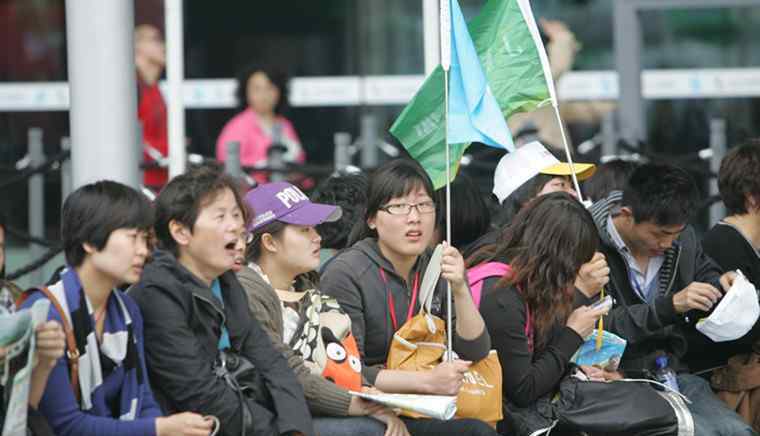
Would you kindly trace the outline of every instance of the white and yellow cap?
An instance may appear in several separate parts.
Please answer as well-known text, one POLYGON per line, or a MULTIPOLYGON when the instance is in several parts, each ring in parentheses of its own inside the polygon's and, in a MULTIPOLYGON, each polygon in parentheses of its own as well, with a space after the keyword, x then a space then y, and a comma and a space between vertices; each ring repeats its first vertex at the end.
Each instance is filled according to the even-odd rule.
MULTIPOLYGON (((560 176, 572 176, 572 169, 571 164, 564 162, 559 162, 539 171, 540 174, 560 176)), ((591 163, 579 163, 575 162, 573 165, 578 181, 582 181, 588 179, 595 173, 596 165, 591 163)))
POLYGON ((518 148, 514 152, 504 155, 499 162, 494 173, 494 183, 493 192, 501 203, 512 193, 529 180, 539 174, 562 176, 571 176, 574 167, 578 181, 584 180, 592 176, 597 168, 594 164, 586 163, 576 163, 572 166, 568 163, 560 161, 539 142, 535 141, 518 148))

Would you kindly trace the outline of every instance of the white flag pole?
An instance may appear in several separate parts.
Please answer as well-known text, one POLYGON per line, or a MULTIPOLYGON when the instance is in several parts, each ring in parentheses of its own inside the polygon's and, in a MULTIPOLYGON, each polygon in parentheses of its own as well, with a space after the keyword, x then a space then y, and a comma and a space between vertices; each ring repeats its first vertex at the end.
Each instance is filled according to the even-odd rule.
POLYGON ((566 156, 571 168, 571 176, 578 198, 581 203, 584 203, 577 176, 575 167, 573 161, 563 124, 560 115, 558 105, 557 103, 553 101, 552 104, 554 111, 560 130, 562 138, 566 156))
POLYGON ((583 199, 575 168, 563 124, 560 116, 554 81, 546 52, 534 17, 532 11, 529 0, 516 0, 519 6, 523 17, 530 31, 533 40, 538 52, 550 96, 556 119, 559 125, 566 157, 571 168, 571 177, 579 199, 583 204, 583 199))
MULTIPOLYGON (((449 73, 451 62, 451 27, 450 0, 440 0, 440 10, 441 64, 444 71, 444 117, 445 139, 445 153, 446 183, 445 187, 446 207, 446 240, 449 245, 451 242, 451 198, 450 149, 448 141, 449 97, 449 73)), ((453 360, 452 335, 452 306, 453 302, 450 283, 447 280, 447 351, 446 360, 450 362, 453 360)))

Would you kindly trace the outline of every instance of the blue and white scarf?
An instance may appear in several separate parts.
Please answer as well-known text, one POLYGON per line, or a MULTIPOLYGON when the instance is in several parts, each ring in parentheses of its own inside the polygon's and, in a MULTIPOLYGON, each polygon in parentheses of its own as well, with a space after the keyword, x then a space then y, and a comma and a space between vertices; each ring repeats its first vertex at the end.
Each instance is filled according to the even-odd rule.
POLYGON ((107 403, 103 389, 99 389, 106 377, 124 375, 118 407, 120 420, 134 420, 141 409, 141 390, 145 388, 144 375, 140 366, 137 343, 133 330, 132 320, 119 290, 114 289, 107 302, 106 315, 101 343, 99 345, 96 337, 92 305, 83 290, 76 272, 70 267, 61 274, 61 280, 48 289, 55 296, 65 313, 60 316, 66 316, 73 329, 79 354, 80 409, 97 416, 112 416, 113 412, 107 403))

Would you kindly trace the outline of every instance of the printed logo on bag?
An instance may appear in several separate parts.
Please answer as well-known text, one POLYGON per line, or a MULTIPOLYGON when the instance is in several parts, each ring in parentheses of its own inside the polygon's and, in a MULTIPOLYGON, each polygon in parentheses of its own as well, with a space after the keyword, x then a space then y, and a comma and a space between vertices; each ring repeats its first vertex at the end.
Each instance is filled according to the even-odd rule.
POLYGON ((464 382, 471 385, 475 385, 484 387, 490 389, 494 387, 493 385, 489 383, 482 375, 475 371, 468 371, 464 373, 464 382))
POLYGON ((276 197, 283 205, 289 209, 295 204, 299 203, 303 201, 308 201, 308 197, 301 191, 297 187, 291 186, 277 193, 276 197))

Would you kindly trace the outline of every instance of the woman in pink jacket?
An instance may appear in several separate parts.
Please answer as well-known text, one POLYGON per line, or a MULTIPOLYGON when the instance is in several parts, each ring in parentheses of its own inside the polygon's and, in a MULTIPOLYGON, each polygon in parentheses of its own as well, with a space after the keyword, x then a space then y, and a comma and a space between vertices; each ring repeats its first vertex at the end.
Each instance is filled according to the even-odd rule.
MULTIPOLYGON (((226 160, 226 148, 228 143, 235 141, 240 142, 240 158, 242 166, 267 166, 268 154, 272 145, 277 144, 283 146, 285 162, 305 162, 305 155, 298 136, 290 121, 280 114, 284 105, 282 92, 285 88, 285 81, 283 76, 259 67, 248 67, 238 79, 237 97, 239 106, 243 110, 231 119, 224 127, 217 141, 216 150, 217 159, 222 162, 226 160)), ((266 183, 270 175, 260 172, 253 175, 259 183, 266 183)))

